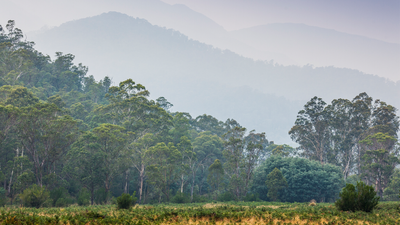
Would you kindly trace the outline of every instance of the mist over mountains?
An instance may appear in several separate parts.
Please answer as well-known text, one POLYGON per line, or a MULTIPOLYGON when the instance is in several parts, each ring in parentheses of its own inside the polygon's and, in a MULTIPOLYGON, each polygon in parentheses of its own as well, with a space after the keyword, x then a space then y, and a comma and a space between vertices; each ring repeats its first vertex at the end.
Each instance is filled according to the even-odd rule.
POLYGON ((304 24, 282 23, 277 23, 248 28, 230 32, 234 38, 255 48, 267 51, 278 52, 296 61, 296 64, 301 65, 311 64, 315 66, 326 66, 333 65, 337 67, 357 69, 366 73, 375 74, 395 81, 399 79, 400 71, 400 44, 390 43, 357 35, 353 35, 329 29, 309 26, 304 24))
POLYGON ((151 93, 152 98, 163 96, 175 105, 172 111, 184 111, 196 116, 204 113, 213 115, 221 120, 233 118, 249 129, 266 132, 268 139, 281 143, 291 142, 287 133, 294 123, 297 113, 308 100, 315 96, 321 97, 327 102, 339 98, 351 99, 361 92, 366 92, 375 99, 381 99, 399 108, 400 85, 381 77, 366 74, 360 71, 333 67, 293 66, 284 66, 264 61, 255 61, 227 50, 223 50, 192 40, 180 32, 152 25, 147 21, 116 12, 110 12, 97 16, 69 22, 55 28, 33 35, 29 35, 29 39, 37 43, 36 49, 52 56, 58 51, 76 55, 76 63, 80 62, 89 67, 89 74, 93 74, 98 80, 109 75, 115 83, 130 78, 144 85, 151 93))

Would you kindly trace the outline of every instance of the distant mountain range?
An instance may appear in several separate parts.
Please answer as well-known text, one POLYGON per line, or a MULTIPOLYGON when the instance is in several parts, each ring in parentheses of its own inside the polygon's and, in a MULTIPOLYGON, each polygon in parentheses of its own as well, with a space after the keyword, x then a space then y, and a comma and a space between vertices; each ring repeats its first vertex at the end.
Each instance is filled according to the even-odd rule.
POLYGON ((335 31, 318 27, 314 27, 301 24, 270 24, 228 32, 221 26, 206 16, 182 4, 171 5, 159 0, 87 0, 83 1, 75 0, 64 1, 42 0, 33 1, 27 0, 5 0, 2 4, 6 10, 0 14, 1 23, 5 23, 9 19, 16 19, 17 26, 22 25, 30 30, 34 27, 39 30, 39 24, 47 23, 51 26, 58 25, 64 22, 101 14, 105 12, 114 11, 124 13, 135 18, 144 18, 152 24, 176 30, 194 40, 222 49, 228 49, 240 55, 257 60, 270 60, 283 65, 296 65, 333 66, 343 68, 357 69, 365 73, 381 76, 396 81, 400 79, 400 45, 335 31))
POLYGON ((58 27, 39 33, 28 35, 29 39, 37 43, 37 49, 52 56, 57 51, 76 55, 76 62, 81 62, 89 67, 89 73, 100 79, 107 75, 113 78, 114 83, 130 78, 144 85, 150 90, 152 99, 163 96, 175 105, 173 110, 190 112, 194 116, 205 113, 210 114, 222 120, 229 118, 236 119, 247 128, 266 132, 269 139, 281 143, 290 142, 287 132, 294 123, 297 113, 308 100, 316 95, 328 102, 335 98, 352 98, 361 92, 366 92, 372 97, 381 99, 398 107, 400 106, 400 82, 396 83, 380 77, 363 73, 359 71, 332 67, 294 66, 284 66, 243 57, 233 52, 216 48, 190 39, 180 32, 153 25, 147 21, 116 12, 112 12, 65 23, 58 27))
POLYGON ((284 24, 271 24, 254 27, 231 32, 232 36, 238 40, 252 47, 267 51, 278 52, 290 58, 295 59, 297 64, 302 65, 311 64, 317 66, 328 66, 333 65, 337 67, 356 69, 360 70, 364 72, 374 74, 394 80, 400 80, 400 44, 390 43, 361 36, 344 33, 333 30, 299 24, 282 23, 284 24))

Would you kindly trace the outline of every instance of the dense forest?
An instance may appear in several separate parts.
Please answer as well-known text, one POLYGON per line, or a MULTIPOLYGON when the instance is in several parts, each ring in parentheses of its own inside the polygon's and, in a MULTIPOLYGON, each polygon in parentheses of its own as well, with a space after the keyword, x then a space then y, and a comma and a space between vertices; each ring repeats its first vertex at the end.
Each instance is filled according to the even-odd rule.
POLYGON ((49 193, 45 206, 64 206, 77 203, 81 205, 111 203, 123 193, 135 194, 139 204, 170 202, 175 203, 240 200, 249 201, 266 200, 296 202, 315 200, 320 201, 334 201, 347 181, 353 183, 360 179, 375 187, 381 197, 392 200, 397 198, 400 184, 400 172, 395 169, 399 162, 397 135, 399 128, 399 120, 394 107, 379 100, 374 100, 365 93, 361 93, 352 100, 336 99, 329 105, 317 97, 311 99, 298 114, 293 127, 289 132, 290 137, 300 145, 297 149, 287 145, 276 145, 262 133, 246 129, 233 119, 220 121, 210 115, 201 115, 195 118, 184 112, 171 112, 172 103, 162 96, 154 100, 149 98, 150 92, 143 85, 128 79, 114 86, 109 76, 97 82, 93 76, 87 76, 88 68, 81 64, 73 64, 74 55, 57 52, 55 60, 35 50, 33 42, 24 41, 22 31, 15 27, 15 21, 9 21, 5 28, 0 28, 0 204, 22 204, 27 190, 39 189, 49 193))

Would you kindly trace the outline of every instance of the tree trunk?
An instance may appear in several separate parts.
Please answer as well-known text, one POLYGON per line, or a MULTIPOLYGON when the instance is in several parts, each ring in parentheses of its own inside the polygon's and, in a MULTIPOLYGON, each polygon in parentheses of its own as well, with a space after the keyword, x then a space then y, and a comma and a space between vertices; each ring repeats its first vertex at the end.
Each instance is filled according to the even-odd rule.
POLYGON ((143 166, 142 164, 141 169, 139 172, 140 180, 139 195, 139 204, 143 203, 142 202, 141 200, 142 200, 143 187, 144 181, 144 164, 143 166))
POLYGON ((182 173, 181 178, 181 188, 180 189, 181 193, 183 193, 184 181, 184 176, 182 173))
POLYGON ((128 182, 129 168, 125 173, 125 182, 124 193, 128 193, 128 182))
POLYGON ((191 202, 193 202, 193 193, 194 189, 195 177, 195 173, 193 170, 192 174, 193 172, 193 176, 191 188, 191 202))

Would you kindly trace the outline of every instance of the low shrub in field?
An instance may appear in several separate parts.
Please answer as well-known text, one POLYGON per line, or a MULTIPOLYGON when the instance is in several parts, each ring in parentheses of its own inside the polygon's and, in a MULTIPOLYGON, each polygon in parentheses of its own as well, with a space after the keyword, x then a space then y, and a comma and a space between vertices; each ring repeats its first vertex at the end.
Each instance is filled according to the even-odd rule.
POLYGON ((259 196, 259 194, 257 193, 247 193, 243 200, 249 202, 260 201, 259 196))
POLYGON ((2 187, 0 187, 0 207, 4 206, 6 202, 6 192, 4 188, 2 187))
POLYGON ((133 204, 134 206, 138 198, 134 197, 136 193, 136 192, 134 192, 132 196, 127 193, 123 193, 120 197, 117 198, 117 203, 118 209, 129 209, 133 204))
POLYGON ((229 191, 225 192, 222 194, 218 196, 217 200, 223 202, 231 201, 235 200, 235 196, 230 192, 229 191))
POLYGON ((44 188, 46 187, 40 187, 35 184, 29 188, 25 189, 22 194, 19 195, 19 196, 23 203, 25 207, 34 207, 39 208, 49 202, 49 200, 51 201, 49 192, 44 188))
POLYGON ((90 204, 90 194, 86 188, 82 188, 84 189, 81 189, 78 195, 77 200, 78 205, 82 206, 86 206, 90 204))
POLYGON ((176 194, 171 200, 172 203, 180 203, 178 204, 186 203, 190 203, 190 197, 186 195, 183 193, 177 192, 176 194))
POLYGON ((367 185, 362 181, 357 183, 356 187, 352 184, 346 184, 346 187, 341 190, 343 191, 339 194, 340 198, 335 202, 336 207, 340 210, 345 211, 354 211, 352 212, 359 211, 371 212, 377 206, 380 198, 376 196, 376 192, 372 186, 367 185))

